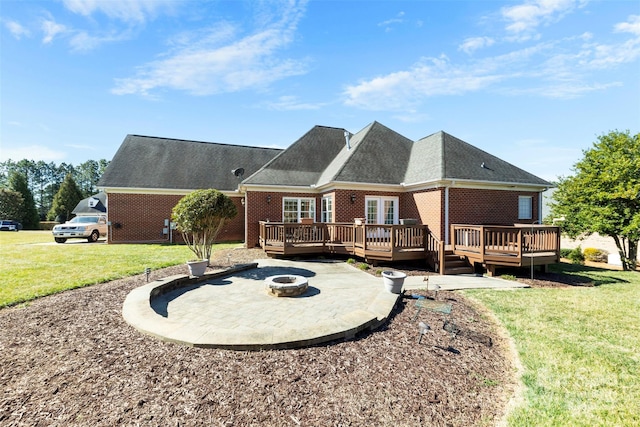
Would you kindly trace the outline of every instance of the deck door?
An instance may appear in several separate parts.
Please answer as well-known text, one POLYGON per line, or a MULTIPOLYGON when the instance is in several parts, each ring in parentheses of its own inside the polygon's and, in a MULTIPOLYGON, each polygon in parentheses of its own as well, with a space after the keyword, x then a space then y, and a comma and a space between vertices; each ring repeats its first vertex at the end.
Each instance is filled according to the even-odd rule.
POLYGON ((398 210, 399 199, 396 197, 377 197, 365 196, 366 216, 367 224, 398 224, 399 215, 398 210))

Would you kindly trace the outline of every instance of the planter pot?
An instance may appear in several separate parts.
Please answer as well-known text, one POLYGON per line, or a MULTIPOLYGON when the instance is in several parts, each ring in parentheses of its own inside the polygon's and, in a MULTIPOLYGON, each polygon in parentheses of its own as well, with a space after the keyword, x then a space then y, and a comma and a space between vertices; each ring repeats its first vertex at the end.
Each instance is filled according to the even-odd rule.
POLYGON ((386 290, 392 293, 397 294, 401 293, 405 278, 407 277, 405 273, 400 272, 396 271, 383 271, 382 274, 383 280, 386 290))
POLYGON ((189 274, 192 276, 200 277, 200 276, 204 275, 205 272, 207 267, 208 261, 206 260, 198 260, 196 261, 187 261, 187 265, 189 269, 189 274))

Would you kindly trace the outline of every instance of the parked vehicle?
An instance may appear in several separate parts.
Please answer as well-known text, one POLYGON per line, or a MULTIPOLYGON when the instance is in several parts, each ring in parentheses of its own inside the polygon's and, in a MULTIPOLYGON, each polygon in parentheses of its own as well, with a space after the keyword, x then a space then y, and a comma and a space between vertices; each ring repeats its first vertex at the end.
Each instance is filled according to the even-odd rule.
POLYGON ((16 231, 16 232, 22 229, 22 224, 16 221, 10 220, 1 220, 0 223, 0 231, 16 231))
POLYGON ((107 226, 106 216, 102 215, 80 215, 62 224, 55 225, 52 231, 54 239, 57 243, 63 243, 70 238, 86 238, 88 242, 95 242, 102 236, 106 236, 108 227, 107 226))

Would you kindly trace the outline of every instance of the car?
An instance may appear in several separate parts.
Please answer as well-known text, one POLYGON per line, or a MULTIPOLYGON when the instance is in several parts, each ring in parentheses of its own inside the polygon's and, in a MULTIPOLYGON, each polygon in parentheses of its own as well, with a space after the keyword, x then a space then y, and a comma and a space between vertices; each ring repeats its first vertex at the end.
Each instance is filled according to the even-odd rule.
POLYGON ((95 242, 101 237, 107 236, 107 223, 106 216, 102 215, 80 215, 64 223, 54 226, 52 232, 56 243, 65 243, 67 239, 74 238, 84 238, 90 243, 95 242))
POLYGON ((10 220, 1 220, 0 223, 0 231, 16 231, 16 232, 22 229, 22 224, 16 221, 10 220))

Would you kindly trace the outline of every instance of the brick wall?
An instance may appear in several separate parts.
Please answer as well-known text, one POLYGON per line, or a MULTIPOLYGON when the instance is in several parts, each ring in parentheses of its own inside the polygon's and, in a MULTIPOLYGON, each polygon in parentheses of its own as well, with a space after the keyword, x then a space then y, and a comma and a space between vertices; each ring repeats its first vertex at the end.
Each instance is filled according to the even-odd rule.
POLYGON ((528 192, 450 188, 449 193, 449 224, 468 224, 489 225, 493 224, 506 225, 512 225, 519 222, 529 223, 538 219, 538 193, 528 192), (533 201, 533 218, 529 220, 518 220, 518 196, 531 196, 533 201))
MULTIPOLYGON (((169 236, 163 234, 164 223, 165 219, 170 219, 172 209, 183 196, 180 195, 133 194, 131 193, 109 193, 107 197, 108 219, 112 224, 109 243, 158 242, 169 242, 169 236)), ((244 228, 243 207, 240 201, 241 197, 233 197, 234 203, 238 209, 238 216, 227 223, 218 237, 218 241, 242 241, 244 237, 244 228)), ((173 235, 173 241, 181 241, 180 233, 174 230, 173 235)))
MULTIPOLYGON (((510 225, 520 222, 530 222, 537 219, 538 205, 538 193, 509 191, 451 188, 449 192, 449 224, 501 224, 510 225), (533 220, 518 220, 518 196, 531 196, 533 200, 533 220)), ((437 238, 444 240, 446 222, 444 217, 445 195, 444 187, 412 193, 339 190, 328 193, 334 196, 334 222, 353 222, 354 218, 365 218, 365 196, 399 196, 399 218, 414 218, 427 225, 437 238), (355 199, 351 201, 353 194, 355 199)), ((259 221, 282 222, 282 201, 284 197, 306 198, 313 197, 316 201, 316 221, 321 221, 321 202, 323 195, 304 193, 248 192, 246 196, 247 206, 247 225, 244 239, 246 247, 254 247, 259 245, 259 221)), ((243 229, 236 219, 236 227, 228 227, 227 233, 237 237, 237 231, 243 229), (234 232, 230 233, 231 228, 234 232)), ((239 205, 239 213, 243 213, 243 207, 239 205)))
POLYGON ((430 190, 407 194, 405 199, 407 217, 412 218, 416 218, 423 224, 427 225, 432 233, 440 240, 444 239, 444 230, 445 226, 444 215, 444 188, 430 190))

